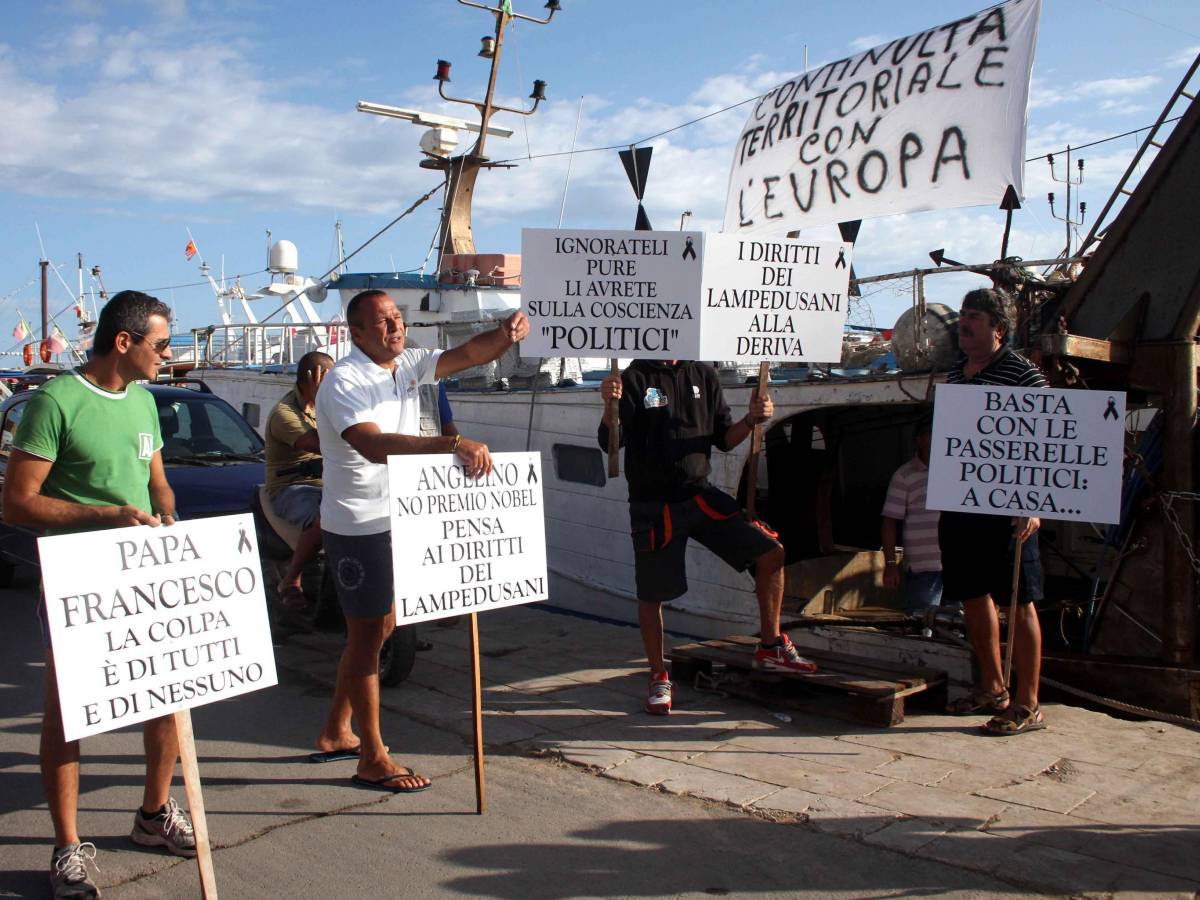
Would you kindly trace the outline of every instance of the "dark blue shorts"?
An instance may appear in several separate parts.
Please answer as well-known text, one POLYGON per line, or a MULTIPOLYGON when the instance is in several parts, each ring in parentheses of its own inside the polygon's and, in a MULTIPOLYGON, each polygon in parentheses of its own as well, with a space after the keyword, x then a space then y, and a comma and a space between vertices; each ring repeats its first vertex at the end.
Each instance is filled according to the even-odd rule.
POLYGON ((736 570, 744 571, 758 558, 780 546, 777 541, 747 519, 735 499, 711 486, 690 499, 673 503, 638 501, 630 503, 631 531, 635 554, 635 577, 638 600, 645 602, 662 603, 683 595, 687 589, 686 566, 686 547, 689 539, 695 539, 736 570))
MULTIPOLYGON (((943 511, 939 521, 939 544, 941 553, 943 581, 942 605, 955 605, 989 594, 997 605, 1007 606, 1011 601, 1014 537, 1011 517, 943 511)), ((1021 569, 1018 593, 1020 603, 1033 603, 1044 598, 1043 575, 1037 533, 1022 545, 1021 569)))
POLYGON ((333 577, 341 608, 347 618, 367 619, 385 617, 394 608, 393 562, 390 531, 367 535, 346 536, 322 530, 323 546, 327 565, 333 577))

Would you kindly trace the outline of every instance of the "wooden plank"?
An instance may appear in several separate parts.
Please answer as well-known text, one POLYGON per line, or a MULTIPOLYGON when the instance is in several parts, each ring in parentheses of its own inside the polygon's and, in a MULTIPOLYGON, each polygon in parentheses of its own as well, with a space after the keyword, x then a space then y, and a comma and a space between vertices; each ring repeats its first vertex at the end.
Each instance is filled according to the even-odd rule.
MULTIPOLYGON (((803 647, 799 648, 803 655, 820 663, 824 661, 832 666, 849 667, 853 669, 880 675, 889 678, 894 676, 898 679, 910 682, 921 680, 931 684, 943 681, 946 677, 943 671, 935 669, 900 665, 881 660, 820 649, 803 647)), ((733 635, 720 640, 745 646, 749 645, 752 650, 757 643, 757 638, 740 635, 733 635)))
POLYGON ((202 900, 218 900, 218 895, 197 758, 190 709, 182 709, 173 714, 189 812, 192 823, 196 849, 196 859, 201 885, 202 900))
MULTIPOLYGON (((770 674, 807 683, 833 687, 849 692, 881 696, 892 696, 900 688, 895 681, 885 681, 862 677, 854 673, 826 669, 811 673, 801 673, 774 671, 770 674)), ((702 644, 692 644, 675 648, 666 655, 673 660, 681 656, 705 659, 711 662, 718 662, 738 668, 751 669, 746 653, 723 647, 715 647, 702 644)))
POLYGON ((1115 364, 1128 364, 1131 358, 1128 345, 1111 341, 1068 334, 1046 334, 1041 336, 1042 353, 1115 364))
POLYGON ((865 724, 876 727, 890 727, 904 721, 904 698, 874 697, 859 695, 839 696, 831 692, 817 692, 800 695, 786 693, 778 689, 772 690, 772 683, 756 682, 744 682, 730 684, 722 683, 721 690, 734 697, 754 702, 767 703, 774 708, 782 708, 808 714, 825 716, 865 724))

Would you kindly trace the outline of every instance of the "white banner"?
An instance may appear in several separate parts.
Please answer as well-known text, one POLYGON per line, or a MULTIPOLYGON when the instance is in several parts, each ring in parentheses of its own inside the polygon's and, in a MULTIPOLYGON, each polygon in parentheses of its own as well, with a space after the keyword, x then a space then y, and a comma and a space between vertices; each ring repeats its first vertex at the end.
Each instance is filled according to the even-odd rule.
POLYGON ((1039 389, 945 384, 937 385, 927 495, 927 508, 986 514, 1109 523, 1119 522, 1123 471, 1125 395, 1119 392, 1039 389))
POLYGON ((972 15, 877 47, 855 56, 830 62, 774 88, 756 103, 737 143, 730 177, 723 230, 728 233, 777 233, 866 218, 933 209, 1000 203, 1009 184, 1022 196, 1028 94, 1041 0, 1012 0, 972 15))
POLYGON ((759 240, 735 235, 713 234, 705 236, 700 353, 700 359, 748 362, 839 362, 842 354, 842 337, 847 315, 847 292, 853 244, 837 242, 803 242, 795 240, 759 240))
POLYGON ((172 526, 119 528, 40 538, 38 542, 44 591, 66 739, 73 740, 265 688, 277 682, 253 516, 244 514, 180 522, 172 526))
POLYGON ((494 453, 492 473, 479 479, 468 478, 461 463, 450 454, 389 456, 388 462, 397 626, 544 600, 548 595, 540 453, 494 453))
POLYGON ((703 242, 700 232, 594 231, 554 229, 522 229, 522 306, 530 321, 529 336, 520 344, 523 358, 574 356, 608 358, 699 358, 699 311, 703 242))

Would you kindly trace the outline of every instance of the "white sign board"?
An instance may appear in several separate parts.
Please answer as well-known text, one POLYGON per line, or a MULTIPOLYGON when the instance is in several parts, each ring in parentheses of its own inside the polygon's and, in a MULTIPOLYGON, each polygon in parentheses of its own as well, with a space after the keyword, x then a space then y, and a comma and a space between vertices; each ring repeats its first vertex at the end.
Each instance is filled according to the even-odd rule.
POLYGON ((703 235, 698 232, 621 231, 553 229, 522 229, 522 306, 530 322, 529 336, 520 344, 522 357, 673 358, 698 359, 703 235))
POLYGON ((253 516, 244 514, 180 522, 170 526, 118 528, 40 538, 38 542, 44 592, 66 740, 73 740, 275 685, 277 681, 253 516))
POLYGON ((1123 471, 1125 395, 1119 392, 1045 389, 943 384, 937 386, 927 496, 927 508, 997 515, 1110 523, 1119 522, 1123 471))
POLYGON ((388 462, 397 626, 470 613, 480 612, 547 599, 548 593, 540 453, 494 453, 492 473, 477 479, 468 478, 461 463, 450 454, 389 456, 388 462))
POLYGON ((1027 102, 1041 0, 1012 0, 977 13, 824 65, 795 77, 766 93, 754 106, 735 148, 727 196, 723 231, 729 233, 776 233, 884 215, 983 204, 998 205, 1010 183, 1022 195, 1027 102))
POLYGON ((753 362, 764 361, 799 363, 841 361, 842 339, 848 308, 848 284, 853 244, 837 242, 805 242, 797 240, 766 240, 736 235, 712 234, 705 236, 700 352, 700 359, 753 362))

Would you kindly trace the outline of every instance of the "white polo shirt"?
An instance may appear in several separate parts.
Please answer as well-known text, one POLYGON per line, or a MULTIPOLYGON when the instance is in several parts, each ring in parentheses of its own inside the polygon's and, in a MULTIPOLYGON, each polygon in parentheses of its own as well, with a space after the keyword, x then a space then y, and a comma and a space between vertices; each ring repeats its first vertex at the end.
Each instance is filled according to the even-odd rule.
POLYGON ((390 371, 372 361, 355 345, 349 354, 336 363, 322 381, 316 398, 316 419, 324 465, 321 510, 321 528, 340 535, 366 535, 389 531, 388 482, 387 465, 369 462, 342 437, 343 432, 355 424, 374 422, 383 433, 420 435, 419 385, 436 383, 436 366, 442 350, 406 349, 396 360, 396 368, 390 371))

